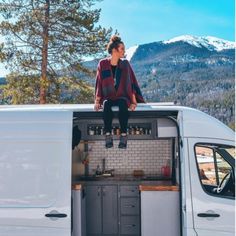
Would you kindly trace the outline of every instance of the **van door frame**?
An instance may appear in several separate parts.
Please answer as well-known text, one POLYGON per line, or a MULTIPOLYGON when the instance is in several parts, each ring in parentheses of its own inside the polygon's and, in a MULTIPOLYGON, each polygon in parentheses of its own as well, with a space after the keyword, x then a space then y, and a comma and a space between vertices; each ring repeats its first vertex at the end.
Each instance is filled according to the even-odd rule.
MULTIPOLYGON (((182 173, 181 166, 181 160, 182 156, 180 147, 183 147, 183 144, 182 139, 180 133, 180 129, 178 119, 181 111, 177 110, 169 110, 163 111, 153 110, 155 109, 151 110, 136 111, 132 113, 131 114, 129 118, 139 118, 144 116, 147 118, 156 118, 154 119, 162 118, 166 118, 170 120, 175 123, 177 130, 177 138, 178 154, 179 176, 179 199, 180 219, 180 236, 183 236, 183 212, 184 206, 183 208, 182 193, 182 178, 181 171, 182 173)), ((90 111, 85 112, 81 111, 74 111, 73 114, 74 119, 79 118, 81 119, 89 117, 98 119, 102 119, 102 112, 100 111, 94 112, 96 111, 88 112, 90 111)), ((118 112, 116 110, 114 113, 114 117, 117 117, 118 112)), ((176 174, 175 172, 175 176, 172 176, 172 180, 174 178, 176 182, 176 174)))
POLYGON ((233 217, 228 217, 234 215, 230 209, 233 209, 230 204, 234 205, 235 199, 227 197, 219 196, 208 193, 204 190, 200 179, 197 165, 198 165, 195 154, 195 148, 196 144, 223 145, 234 146, 232 141, 228 140, 224 140, 211 138, 192 138, 192 137, 187 140, 189 152, 189 158, 195 158, 190 164, 191 176, 190 175, 191 187, 191 191, 194 196, 192 199, 192 209, 193 213, 194 229, 198 235, 222 235, 223 232, 225 236, 226 235, 231 235, 232 232, 229 230, 233 227, 229 223, 229 219, 231 222, 233 217), (220 218, 199 218, 198 214, 207 212, 208 211, 214 212, 220 215, 220 218), (206 202, 212 203, 208 205, 204 205, 205 201, 206 202), (225 211, 225 207, 221 206, 227 206, 225 211), (194 189, 192 186, 194 183, 194 189))

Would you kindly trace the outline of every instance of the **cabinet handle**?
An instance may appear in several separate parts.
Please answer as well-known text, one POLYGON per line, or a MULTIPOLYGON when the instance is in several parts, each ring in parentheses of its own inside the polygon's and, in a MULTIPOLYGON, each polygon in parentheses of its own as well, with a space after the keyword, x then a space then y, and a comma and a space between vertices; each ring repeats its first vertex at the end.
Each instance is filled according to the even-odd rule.
POLYGON ((82 190, 82 198, 84 199, 86 195, 84 187, 82 190))
POLYGON ((125 207, 130 208, 134 208, 136 206, 134 205, 125 205, 125 207))
POLYGON ((101 188, 99 186, 97 189, 97 195, 100 196, 101 190, 101 188))
POLYGON ((133 224, 126 224, 127 227, 135 227, 137 225, 133 224))

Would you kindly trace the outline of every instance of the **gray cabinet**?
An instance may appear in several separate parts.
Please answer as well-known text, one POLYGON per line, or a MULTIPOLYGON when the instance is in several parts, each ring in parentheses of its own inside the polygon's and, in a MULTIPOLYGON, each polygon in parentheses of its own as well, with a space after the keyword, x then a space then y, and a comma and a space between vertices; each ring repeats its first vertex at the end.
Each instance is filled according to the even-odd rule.
POLYGON ((92 184, 86 184, 85 187, 86 211, 86 236, 140 236, 141 227, 140 226, 140 193, 138 185, 132 184, 116 183, 110 184, 106 182, 94 183, 92 184))
POLYGON ((140 207, 140 203, 139 198, 136 197, 135 199, 134 197, 132 198, 122 197, 121 200, 120 204, 121 206, 121 214, 124 215, 139 215, 140 207))
POLYGON ((121 185, 120 188, 120 235, 128 236, 129 235, 136 235, 136 236, 140 235, 140 194, 139 189, 137 185, 121 185))
POLYGON ((140 235, 140 223, 139 216, 121 216, 121 235, 140 235))
POLYGON ((101 186, 86 186, 86 229, 87 235, 102 234, 102 203, 101 190, 101 186))
POLYGON ((88 185, 86 188, 86 226, 87 236, 98 235, 118 235, 118 189, 117 185, 96 185, 92 186, 88 185))
POLYGON ((137 185, 121 185, 120 187, 120 191, 121 197, 139 197, 139 189, 137 185))
POLYGON ((103 234, 118 234, 118 193, 117 186, 103 186, 102 189, 102 196, 103 194, 102 203, 102 220, 103 230, 103 234))

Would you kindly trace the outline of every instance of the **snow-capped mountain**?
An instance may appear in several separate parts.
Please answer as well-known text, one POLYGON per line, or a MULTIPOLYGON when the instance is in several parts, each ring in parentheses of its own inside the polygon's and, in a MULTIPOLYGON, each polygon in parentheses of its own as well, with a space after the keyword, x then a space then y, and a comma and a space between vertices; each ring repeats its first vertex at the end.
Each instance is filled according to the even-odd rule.
POLYGON ((192 46, 195 48, 206 50, 210 52, 220 52, 224 50, 229 50, 233 49, 233 51, 236 47, 236 43, 231 41, 226 40, 211 36, 206 36, 204 37, 188 35, 183 35, 181 36, 175 37, 171 39, 167 40, 160 41, 152 43, 133 46, 127 49, 126 52, 126 58, 130 61, 134 59, 135 54, 136 54, 142 50, 140 49, 145 47, 147 49, 146 53, 150 55, 154 51, 158 50, 159 53, 159 51, 168 50, 172 47, 177 46, 175 45, 187 44, 192 46))
POLYGON ((197 79, 212 79, 218 77, 226 78, 228 75, 232 73, 234 67, 235 49, 235 44, 236 43, 210 36, 204 37, 200 37, 187 35, 183 35, 169 40, 150 43, 137 46, 127 50, 129 53, 127 59, 129 59, 132 64, 137 75, 140 76, 140 81, 145 77, 140 75, 149 74, 155 68, 160 78, 172 77, 175 75, 182 79, 188 78, 188 80, 197 79), (199 74, 195 72, 199 70, 199 74))
POLYGON ((142 91, 143 95, 147 101, 176 101, 180 104, 198 108, 219 119, 227 124, 234 121, 234 104, 235 52, 236 44, 232 42, 214 37, 209 36, 203 37, 199 37, 187 35, 183 35, 169 40, 161 41, 139 45, 130 49, 127 58, 131 63, 142 91))
POLYGON ((138 45, 134 46, 133 46, 127 49, 125 53, 125 55, 126 59, 130 61, 133 55, 136 51, 138 47, 138 45))
POLYGON ((204 47, 211 51, 216 50, 216 51, 220 51, 230 49, 234 49, 236 45, 236 43, 222 39, 210 36, 202 37, 193 36, 189 35, 183 35, 171 39, 169 40, 163 41, 164 44, 167 44, 182 41, 190 44, 199 48, 204 47))

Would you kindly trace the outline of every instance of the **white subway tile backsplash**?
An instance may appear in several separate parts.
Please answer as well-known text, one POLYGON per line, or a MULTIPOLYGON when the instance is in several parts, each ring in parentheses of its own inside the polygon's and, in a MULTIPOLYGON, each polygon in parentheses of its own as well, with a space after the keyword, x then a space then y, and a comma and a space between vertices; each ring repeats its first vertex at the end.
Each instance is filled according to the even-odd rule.
POLYGON ((102 168, 102 159, 105 158, 106 160, 106 169, 115 169, 115 174, 132 174, 134 170, 143 170, 145 174, 150 175, 156 175, 161 174, 161 167, 167 164, 167 160, 170 160, 172 155, 172 140, 128 140, 128 146, 126 150, 119 149, 118 146, 119 141, 115 139, 114 143, 114 147, 109 149, 105 149, 104 145, 104 141, 96 141, 90 144, 89 145, 90 155, 89 166, 90 174, 94 174, 93 170, 95 170, 98 164, 102 168))

